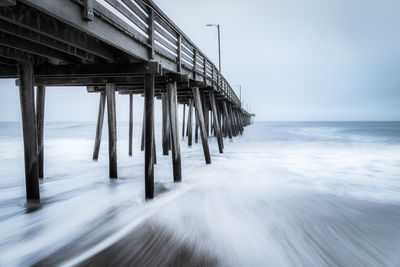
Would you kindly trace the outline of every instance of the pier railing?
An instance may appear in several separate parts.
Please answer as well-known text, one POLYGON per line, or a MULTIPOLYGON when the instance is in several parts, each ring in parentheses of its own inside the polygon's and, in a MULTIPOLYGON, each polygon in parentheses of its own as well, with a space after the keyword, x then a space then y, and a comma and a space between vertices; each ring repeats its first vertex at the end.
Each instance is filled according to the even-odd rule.
MULTIPOLYGON (((90 4, 93 8, 93 12, 109 22, 136 40, 147 46, 151 55, 158 54, 173 62, 177 65, 177 72, 181 72, 185 70, 190 72, 195 80, 202 80, 206 85, 214 87, 217 91, 239 107, 242 106, 239 99, 232 88, 224 77, 212 62, 151 0, 142 1, 137 0, 70 0, 78 3, 86 5, 90 4)), ((88 12, 87 19, 93 18, 93 13, 88 12)))

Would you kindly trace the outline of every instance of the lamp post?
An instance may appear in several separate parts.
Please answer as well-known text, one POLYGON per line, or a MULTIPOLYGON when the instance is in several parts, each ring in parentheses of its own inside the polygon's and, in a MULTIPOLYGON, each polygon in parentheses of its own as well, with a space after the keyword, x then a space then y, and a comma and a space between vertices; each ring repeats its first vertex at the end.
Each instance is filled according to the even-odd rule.
POLYGON ((237 85, 235 86, 239 87, 239 92, 240 104, 242 108, 242 106, 241 92, 242 86, 241 85, 237 85))
POLYGON ((214 26, 217 27, 218 31, 218 44, 219 60, 219 71, 221 74, 221 53, 220 38, 220 25, 218 24, 207 24, 206 26, 210 27, 214 26))

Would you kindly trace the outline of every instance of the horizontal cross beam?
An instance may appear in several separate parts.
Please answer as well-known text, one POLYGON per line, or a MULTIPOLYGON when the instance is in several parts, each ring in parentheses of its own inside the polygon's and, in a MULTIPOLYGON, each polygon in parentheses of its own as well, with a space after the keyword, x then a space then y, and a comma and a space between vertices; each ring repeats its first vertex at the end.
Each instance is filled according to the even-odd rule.
POLYGON ((105 59, 110 62, 116 61, 116 57, 112 48, 112 47, 85 33, 76 29, 76 28, 62 22, 39 11, 19 2, 18 2, 16 6, 3 8, 0 9, 0 20, 4 20, 19 26, 66 43, 66 44, 74 46, 87 51, 105 59))

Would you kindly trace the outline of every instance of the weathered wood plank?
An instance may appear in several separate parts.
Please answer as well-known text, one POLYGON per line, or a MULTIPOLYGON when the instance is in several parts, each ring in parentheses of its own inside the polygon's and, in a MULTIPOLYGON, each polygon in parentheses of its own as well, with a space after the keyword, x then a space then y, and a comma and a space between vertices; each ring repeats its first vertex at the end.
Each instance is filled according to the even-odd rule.
POLYGON ((171 44, 158 35, 156 33, 154 36, 154 39, 165 47, 164 49, 167 48, 167 51, 174 54, 178 54, 178 48, 175 46, 171 44))
POLYGON ((35 113, 34 95, 33 76, 33 67, 32 63, 18 63, 18 75, 21 82, 19 88, 22 120, 23 132, 24 150, 25 172, 26 196, 28 201, 39 201, 40 197, 39 188, 39 181, 37 145, 37 131, 35 113))
POLYGON ((122 0, 122 2, 124 2, 134 13, 144 21, 148 20, 147 19, 147 18, 146 14, 141 11, 143 10, 141 10, 137 7, 136 6, 131 0, 122 0))
POLYGON ((144 32, 146 32, 148 28, 146 24, 144 23, 137 17, 131 13, 132 11, 125 8, 125 7, 120 1, 114 0, 104 0, 107 2, 116 9, 124 15, 133 23, 144 32))
POLYGON ((81 60, 77 57, 61 51, 47 47, 38 43, 31 41, 26 40, 10 34, 2 32, 0 32, 0 44, 5 46, 26 52, 39 56, 47 58, 53 58, 63 61, 71 63, 77 63, 81 60))
MULTIPOLYGON (((110 62, 115 62, 115 56, 112 47, 89 35, 82 31, 80 31, 73 26, 62 22, 32 8, 20 2, 10 13, 8 9, 0 9, 0 17, 5 20, 17 25, 46 36, 64 42, 68 45, 79 48, 103 58, 110 62)), ((28 3, 43 9, 51 13, 55 12, 63 19, 75 21, 76 23, 96 31, 103 32, 100 34, 112 35, 112 31, 109 30, 112 26, 100 20, 92 23, 88 23, 82 20, 79 5, 71 4, 71 0, 51 1, 44 0, 39 3, 28 3), (108 28, 104 33, 105 27, 108 28)), ((125 40, 129 40, 128 35, 125 40)), ((117 39, 115 35, 113 39, 117 39)))
POLYGON ((0 0, 0 7, 13 6, 17 5, 16 4, 16 0, 0 0))
POLYGON ((94 76, 98 77, 105 76, 110 77, 115 76, 119 77, 122 76, 137 75, 141 75, 146 73, 150 73, 159 74, 160 70, 160 65, 156 62, 149 62, 145 63, 121 63, 109 64, 105 63, 101 64, 79 64, 57 65, 43 65, 35 66, 35 76, 39 77, 42 76, 51 77, 49 76, 65 77, 94 76))

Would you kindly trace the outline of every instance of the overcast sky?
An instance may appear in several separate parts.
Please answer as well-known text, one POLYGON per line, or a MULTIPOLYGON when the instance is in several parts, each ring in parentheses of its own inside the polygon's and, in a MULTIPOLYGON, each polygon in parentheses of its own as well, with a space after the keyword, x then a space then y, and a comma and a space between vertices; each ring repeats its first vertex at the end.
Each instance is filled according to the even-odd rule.
MULTIPOLYGON (((238 91, 236 85, 241 84, 243 102, 251 107, 251 111, 257 113, 257 120, 400 120, 400 0, 249 0, 245 1, 227 0, 155 0, 161 9, 218 65, 217 38, 216 29, 204 26, 208 23, 220 23, 222 32, 222 72, 232 86, 238 91)), ((87 94, 84 88, 53 88, 48 90, 46 115, 48 120, 95 120, 99 96, 87 94)), ((18 120, 20 116, 18 94, 13 81, 0 81, 0 120, 18 120)), ((117 97, 120 120, 127 120, 127 98, 117 97)), ((136 114, 141 114, 141 98, 135 98, 136 114)))

